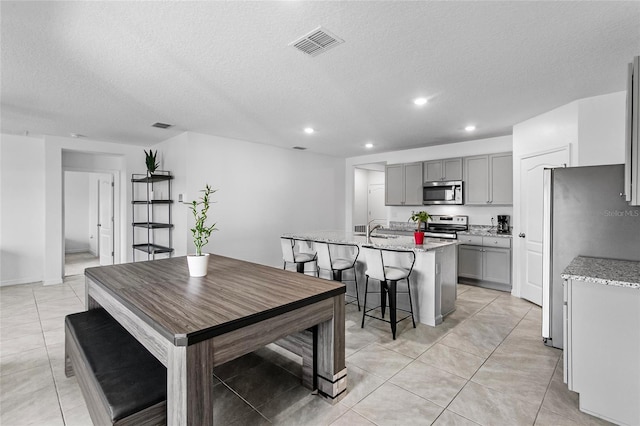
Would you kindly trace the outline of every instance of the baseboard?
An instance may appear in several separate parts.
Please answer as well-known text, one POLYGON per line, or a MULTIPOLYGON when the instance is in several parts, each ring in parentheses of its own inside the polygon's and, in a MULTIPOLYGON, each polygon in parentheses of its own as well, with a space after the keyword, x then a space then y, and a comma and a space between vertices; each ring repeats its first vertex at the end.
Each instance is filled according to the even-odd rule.
POLYGON ((40 277, 32 277, 30 278, 23 278, 10 280, 6 280, 0 281, 0 287, 15 285, 32 284, 42 282, 42 278, 40 277))
POLYGON ((63 279, 61 278, 57 279, 52 279, 43 281, 43 285, 52 285, 61 284, 63 283, 63 279))
POLYGON ((88 246, 84 248, 66 249, 65 250, 65 254, 70 254, 91 252, 88 246))

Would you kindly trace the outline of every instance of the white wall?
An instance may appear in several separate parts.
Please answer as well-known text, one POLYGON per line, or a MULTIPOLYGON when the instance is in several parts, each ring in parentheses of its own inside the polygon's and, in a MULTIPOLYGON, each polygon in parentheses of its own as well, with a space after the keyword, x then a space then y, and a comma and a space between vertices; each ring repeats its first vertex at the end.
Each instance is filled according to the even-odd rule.
POLYGON ((65 172, 64 181, 65 186, 64 191, 64 196, 65 224, 64 228, 65 242, 65 253, 76 253, 89 251, 90 247, 90 206, 91 202, 90 193, 90 176, 88 173, 76 172, 65 172))
POLYGON ((579 113, 578 118, 578 138, 579 142, 578 161, 579 166, 611 164, 621 164, 625 162, 625 145, 620 142, 625 140, 626 92, 619 92, 606 95, 583 99, 578 102, 579 113))
POLYGON ((0 285, 8 285, 39 281, 43 278, 44 212, 44 140, 35 138, 2 134, 0 138, 0 285))
MULTIPOLYGON (((162 154, 165 168, 175 174, 175 194, 186 193, 189 200, 196 198, 207 183, 218 191, 212 197, 215 202, 210 209, 209 216, 219 229, 212 237, 205 251, 273 266, 281 266, 282 256, 278 238, 282 233, 323 229, 344 229, 344 160, 318 154, 285 149, 243 141, 189 132, 155 146, 162 154)), ((174 213, 174 243, 177 255, 183 255, 194 250, 189 229, 194 221, 187 207, 177 204, 174 213)))
POLYGON ((64 252, 63 213, 63 150, 66 157, 75 153, 93 153, 95 157, 80 156, 84 162, 72 166, 83 171, 95 171, 100 165, 98 159, 105 155, 121 157, 117 178, 119 183, 115 190, 119 205, 120 219, 118 239, 119 243, 116 248, 116 261, 126 261, 130 255, 130 239, 128 230, 131 219, 129 200, 130 183, 126 176, 133 171, 145 171, 143 147, 89 140, 47 136, 43 138, 31 138, 2 134, 2 166, 0 173, 2 184, 2 214, 0 228, 2 232, 2 265, 9 265, 0 272, 0 284, 5 285, 42 281, 46 284, 62 283, 64 252), (24 212, 16 209, 22 209, 27 199, 30 205, 24 212), (15 182, 20 182, 20 191, 16 190, 15 182))
MULTIPOLYGON (((351 229, 353 223, 351 218, 354 200, 354 177, 353 168, 359 165, 380 162, 390 164, 432 160, 512 151, 512 139, 510 135, 500 137, 477 140, 405 150, 351 157, 346 159, 346 219, 347 229, 351 229)), ((468 215, 471 224, 480 225, 491 225, 491 218, 499 214, 513 215, 511 206, 502 207, 468 206, 416 206, 402 207, 398 206, 388 207, 388 221, 408 221, 412 210, 425 210, 432 214, 453 214, 468 215)))
MULTIPOLYGON (((521 204, 520 199, 520 161, 526 156, 566 146, 570 146, 570 162, 567 166, 582 166, 624 163, 625 147, 625 112, 626 92, 617 92, 610 94, 578 100, 515 125, 513 129, 514 175, 513 235, 523 232, 519 221, 521 204)), ((519 296, 521 261, 519 254, 524 247, 520 238, 513 238, 513 275, 514 279, 513 294, 519 296)))

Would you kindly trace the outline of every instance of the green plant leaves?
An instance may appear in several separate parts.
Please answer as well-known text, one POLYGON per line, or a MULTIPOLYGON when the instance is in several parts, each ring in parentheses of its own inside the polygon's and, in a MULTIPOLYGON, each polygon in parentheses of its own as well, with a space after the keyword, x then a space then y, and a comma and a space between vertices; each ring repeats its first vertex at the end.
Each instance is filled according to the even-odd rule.
POLYGON ((194 216, 195 224, 191 230, 193 237, 197 257, 202 255, 202 247, 209 243, 209 238, 212 232, 217 230, 215 223, 207 227, 206 223, 208 218, 207 215, 210 205, 209 197, 218 190, 212 190, 210 186, 207 183, 204 190, 199 191, 203 192, 203 196, 197 201, 195 200, 187 204, 191 210, 194 216))
POLYGON ((157 161, 157 155, 158 151, 154 152, 150 149, 148 153, 146 150, 144 150, 145 154, 145 161, 147 169, 149 173, 152 173, 159 167, 159 163, 157 161))

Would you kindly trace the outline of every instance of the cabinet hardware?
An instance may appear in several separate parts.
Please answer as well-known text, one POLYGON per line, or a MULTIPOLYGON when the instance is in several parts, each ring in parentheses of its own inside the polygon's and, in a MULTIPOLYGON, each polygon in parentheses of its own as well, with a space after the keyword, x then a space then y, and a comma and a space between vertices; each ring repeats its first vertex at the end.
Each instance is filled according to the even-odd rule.
POLYGON ((525 238, 527 236, 523 233, 520 233, 518 236, 521 238, 525 238))

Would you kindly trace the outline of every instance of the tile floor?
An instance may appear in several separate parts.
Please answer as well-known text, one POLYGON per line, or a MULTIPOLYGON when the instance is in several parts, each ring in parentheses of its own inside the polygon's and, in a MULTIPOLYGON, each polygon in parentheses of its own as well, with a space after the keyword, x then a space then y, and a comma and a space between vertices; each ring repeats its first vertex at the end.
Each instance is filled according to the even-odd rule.
MULTIPOLYGON (((330 405, 299 385, 300 360, 277 347, 269 346, 216 369, 215 402, 215 424, 230 425, 454 425, 573 425, 605 424, 600 420, 582 413, 577 408, 578 394, 568 391, 562 380, 561 351, 543 346, 540 336, 541 310, 534 305, 501 292, 460 285, 456 311, 436 328, 420 325, 414 330, 408 320, 400 324, 397 340, 393 341, 386 323, 368 319, 364 329, 360 328, 360 316, 355 305, 347 305, 346 330, 346 348, 348 375, 348 393, 338 404, 330 405)), ((4 426, 23 425, 90 425, 91 421, 75 378, 66 378, 64 374, 64 344, 63 319, 66 314, 83 310, 84 280, 82 275, 66 277, 64 284, 52 286, 36 284, 0 288, 0 424, 4 426)))

